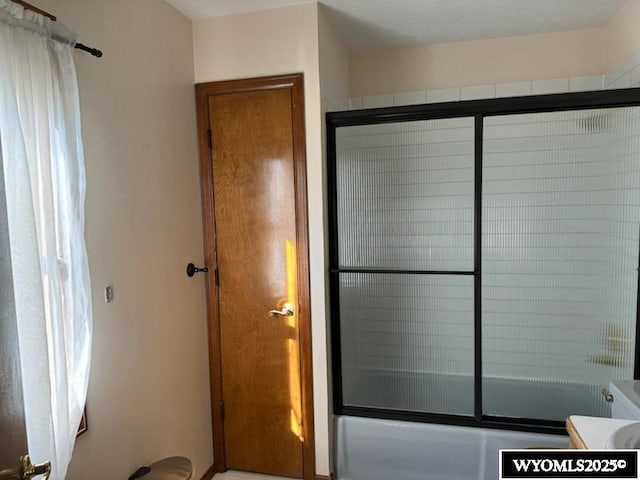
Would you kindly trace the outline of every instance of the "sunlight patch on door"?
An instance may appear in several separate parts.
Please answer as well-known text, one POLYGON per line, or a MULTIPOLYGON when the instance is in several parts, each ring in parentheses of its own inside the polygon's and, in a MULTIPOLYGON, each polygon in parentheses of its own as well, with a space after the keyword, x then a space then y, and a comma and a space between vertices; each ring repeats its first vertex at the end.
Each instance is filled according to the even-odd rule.
POLYGON ((303 436, 300 391, 301 393, 297 319, 298 309, 296 276, 297 278, 296 252, 295 245, 289 240, 285 241, 286 258, 287 280, 287 301, 293 305, 294 315, 289 317, 285 317, 290 332, 287 341, 287 349, 289 369, 290 420, 290 429, 303 443, 304 439, 303 436))

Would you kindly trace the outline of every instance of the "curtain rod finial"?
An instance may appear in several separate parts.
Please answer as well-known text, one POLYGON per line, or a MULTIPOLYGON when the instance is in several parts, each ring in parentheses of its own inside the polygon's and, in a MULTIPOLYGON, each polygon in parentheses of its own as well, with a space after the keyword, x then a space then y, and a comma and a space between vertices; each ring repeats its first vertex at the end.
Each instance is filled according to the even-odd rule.
POLYGON ((98 58, 102 57, 103 56, 103 52, 97 49, 90 47, 87 46, 81 43, 76 43, 75 48, 89 53, 94 56, 98 58))

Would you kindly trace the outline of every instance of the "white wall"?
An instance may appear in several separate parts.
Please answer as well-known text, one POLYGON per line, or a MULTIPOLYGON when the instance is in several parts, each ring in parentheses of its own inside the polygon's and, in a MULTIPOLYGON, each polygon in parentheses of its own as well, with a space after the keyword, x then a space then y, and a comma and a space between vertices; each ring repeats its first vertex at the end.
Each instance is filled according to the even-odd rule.
MULTIPOLYGON (((339 36, 332 27, 324 6, 319 5, 318 12, 319 61, 321 89, 321 95, 323 112, 348 109, 348 103, 350 88, 350 62, 349 52, 339 36)), ((323 114, 323 129, 325 124, 323 114)))
POLYGON ((183 455, 192 459, 198 479, 212 463, 204 278, 189 279, 183 272, 188 261, 200 262, 203 256, 195 114, 192 36, 191 22, 166 3, 153 0, 64 0, 33 0, 38 6, 52 13, 78 33, 81 42, 104 50, 102 60, 77 52, 76 57, 80 88, 87 173, 86 232, 93 289, 94 315, 94 346, 88 400, 89 431, 78 439, 68 478, 103 480, 126 479, 137 467, 170 455, 183 455), (115 295, 113 303, 104 304, 103 287, 111 283, 115 295))
MULTIPOLYGON (((327 112, 345 110, 349 109, 349 53, 339 36, 332 27, 330 23, 324 7, 320 4, 318 11, 319 68, 320 72, 322 151, 323 192, 326 192, 326 126, 325 117, 327 112)), ((329 412, 330 417, 333 413, 332 402, 332 389, 331 374, 329 374, 327 385, 327 392, 329 412)), ((330 353, 330 329, 329 318, 326 319, 327 329, 326 350, 330 353)), ((323 212, 325 223, 328 219, 326 195, 323 195, 323 212)), ((333 422, 329 422, 328 438, 334 439, 333 422)), ((334 466, 333 450, 329 447, 329 465, 334 466)), ((325 275, 323 286, 329 293, 329 276, 325 275)), ((328 354, 327 362, 328 370, 332 372, 331 358, 328 354)), ((330 298, 326 293, 326 308, 329 312, 330 298)), ((325 241, 324 247, 326 257, 328 258, 328 245, 325 241)))
POLYGON ((318 475, 329 475, 329 430, 327 380, 327 347, 325 301, 325 254, 323 196, 323 179, 318 31, 318 7, 314 3, 296 6, 196 21, 193 26, 196 83, 300 72, 304 74, 307 157, 310 267, 314 401, 315 419, 316 469, 318 475))

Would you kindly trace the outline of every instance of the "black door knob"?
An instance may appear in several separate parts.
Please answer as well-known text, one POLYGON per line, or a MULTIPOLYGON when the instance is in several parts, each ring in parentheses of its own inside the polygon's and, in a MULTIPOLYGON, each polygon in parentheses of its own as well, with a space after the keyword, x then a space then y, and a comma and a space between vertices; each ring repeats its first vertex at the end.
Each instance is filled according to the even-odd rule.
POLYGON ((194 265, 193 263, 189 263, 187 266, 186 270, 187 274, 189 277, 193 277, 196 273, 207 273, 209 268, 205 267, 199 268, 194 265))

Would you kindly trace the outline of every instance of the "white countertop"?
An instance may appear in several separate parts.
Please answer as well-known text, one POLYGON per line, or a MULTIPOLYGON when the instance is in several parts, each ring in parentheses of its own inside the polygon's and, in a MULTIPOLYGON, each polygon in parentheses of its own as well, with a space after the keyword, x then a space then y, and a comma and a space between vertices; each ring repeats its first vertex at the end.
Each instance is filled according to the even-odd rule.
POLYGON ((621 427, 638 422, 638 420, 613 419, 609 418, 572 415, 569 418, 579 436, 588 449, 605 449, 605 443, 614 431, 621 427))

